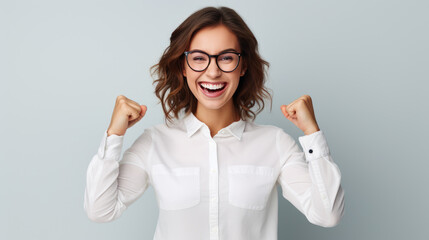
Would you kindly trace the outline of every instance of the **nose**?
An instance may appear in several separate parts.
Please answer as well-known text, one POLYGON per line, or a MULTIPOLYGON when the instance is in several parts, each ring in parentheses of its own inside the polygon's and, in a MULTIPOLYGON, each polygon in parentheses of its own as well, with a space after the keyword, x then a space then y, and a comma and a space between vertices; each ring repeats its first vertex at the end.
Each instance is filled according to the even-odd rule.
POLYGON ((217 65, 216 62, 216 57, 213 57, 210 62, 208 67, 207 67, 206 71, 205 71, 208 76, 212 78, 216 78, 220 76, 222 72, 221 71, 217 65))

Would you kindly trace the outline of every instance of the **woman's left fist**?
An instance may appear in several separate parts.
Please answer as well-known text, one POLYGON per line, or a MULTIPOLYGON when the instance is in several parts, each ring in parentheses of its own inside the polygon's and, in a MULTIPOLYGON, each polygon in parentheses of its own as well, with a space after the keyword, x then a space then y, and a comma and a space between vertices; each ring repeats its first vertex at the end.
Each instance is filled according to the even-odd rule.
POLYGON ((281 110, 286 118, 296 125, 300 129, 307 135, 311 134, 320 130, 316 121, 311 98, 309 95, 304 95, 299 98, 295 100, 291 103, 287 105, 282 105, 281 110))

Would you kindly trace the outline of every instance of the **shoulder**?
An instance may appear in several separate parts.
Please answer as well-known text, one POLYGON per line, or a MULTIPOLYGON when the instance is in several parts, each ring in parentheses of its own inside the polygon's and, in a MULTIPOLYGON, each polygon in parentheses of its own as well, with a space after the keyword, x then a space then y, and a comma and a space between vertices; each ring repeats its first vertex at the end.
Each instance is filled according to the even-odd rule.
POLYGON ((285 142, 292 143, 295 141, 293 137, 284 130, 284 129, 277 126, 271 125, 265 125, 257 124, 253 122, 246 122, 246 128, 245 132, 249 133, 249 135, 256 136, 261 137, 259 138, 265 139, 269 138, 274 140, 277 142, 285 142))
POLYGON ((282 128, 272 125, 267 125, 257 124, 253 122, 246 122, 246 125, 245 132, 252 133, 273 135, 284 133, 286 134, 282 128))
POLYGON ((163 123, 154 125, 150 127, 146 128, 142 135, 146 134, 151 136, 152 139, 160 137, 167 137, 173 135, 177 136, 181 134, 186 134, 186 128, 183 123, 182 121, 178 121, 176 120, 170 123, 163 123))

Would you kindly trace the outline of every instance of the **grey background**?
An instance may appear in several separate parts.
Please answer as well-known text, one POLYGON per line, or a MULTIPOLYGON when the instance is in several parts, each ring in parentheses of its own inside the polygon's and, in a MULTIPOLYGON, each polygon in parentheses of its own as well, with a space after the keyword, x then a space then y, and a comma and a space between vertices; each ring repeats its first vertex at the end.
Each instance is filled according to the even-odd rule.
POLYGON ((163 122, 162 110, 154 94, 149 67, 155 64, 168 44, 170 34, 183 20, 197 9, 210 5, 225 5, 233 8, 243 17, 258 39, 262 56, 271 63, 268 85, 274 92, 272 111, 268 107, 257 118, 256 123, 278 125, 296 139, 303 134, 281 114, 279 107, 307 93, 312 97, 319 126, 325 132, 334 161, 339 165, 346 194, 345 215, 339 225, 333 228, 323 228, 311 224, 288 202, 280 196, 279 239, 425 239, 429 234, 427 226, 429 187, 428 164, 428 79, 429 5, 427 1, 368 0, 284 1, 81 1, 26 1, 0 0, 0 105, 1 118, 0 157, 0 239, 153 239, 158 211, 152 187, 116 221, 102 224, 89 221, 83 209, 86 169, 101 140, 103 132, 108 127, 116 97, 121 94, 149 107, 146 117, 126 133, 124 148, 128 148, 145 128, 163 122))

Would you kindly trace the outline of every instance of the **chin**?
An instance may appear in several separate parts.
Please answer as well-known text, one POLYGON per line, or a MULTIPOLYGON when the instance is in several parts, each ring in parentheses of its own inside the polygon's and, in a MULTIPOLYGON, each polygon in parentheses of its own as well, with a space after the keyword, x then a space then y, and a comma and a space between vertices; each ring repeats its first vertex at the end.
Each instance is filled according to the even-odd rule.
POLYGON ((219 110, 223 108, 226 104, 226 102, 214 103, 207 103, 207 101, 205 102, 201 102, 200 100, 199 104, 200 103, 199 105, 204 108, 210 110, 219 110))

